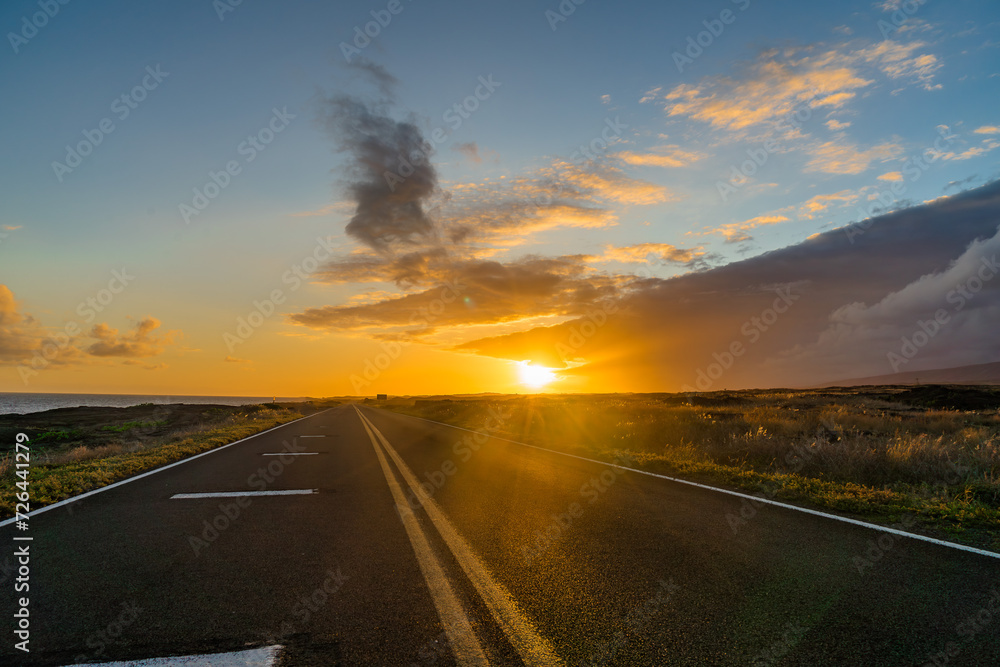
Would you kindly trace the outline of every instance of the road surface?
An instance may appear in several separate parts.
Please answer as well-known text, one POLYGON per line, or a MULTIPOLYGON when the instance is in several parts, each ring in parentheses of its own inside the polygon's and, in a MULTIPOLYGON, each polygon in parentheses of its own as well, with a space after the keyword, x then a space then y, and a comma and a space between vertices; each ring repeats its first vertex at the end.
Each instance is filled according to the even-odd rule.
POLYGON ((779 507, 749 504, 744 499, 364 406, 345 404, 31 517, 28 543, 12 523, 0 527, 0 604, 9 629, 0 648, 0 665, 56 665, 235 651, 234 664, 329 665, 580 664, 671 665, 1000 665, 1000 560, 779 507), (15 595, 14 549, 30 545, 30 592, 15 595), (16 650, 17 597, 29 596, 29 654, 16 650))

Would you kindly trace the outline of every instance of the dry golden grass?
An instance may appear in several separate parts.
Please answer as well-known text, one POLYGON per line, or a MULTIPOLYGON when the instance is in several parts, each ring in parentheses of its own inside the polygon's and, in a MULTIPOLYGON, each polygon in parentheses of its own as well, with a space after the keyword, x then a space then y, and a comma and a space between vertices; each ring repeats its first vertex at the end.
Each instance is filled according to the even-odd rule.
MULTIPOLYGON (((924 392, 884 388, 858 390, 718 392, 700 395, 620 395, 497 397, 471 399, 390 401, 391 409, 472 429, 482 428, 491 410, 504 416, 497 435, 533 444, 610 460, 615 452, 626 451, 644 467, 755 490, 766 488, 775 495, 863 515, 917 513, 942 527, 961 532, 964 524, 995 531, 1000 545, 1000 414, 996 407, 975 410, 920 407, 920 401, 948 401, 948 390, 924 392)), ((1000 406, 1000 394, 985 390, 982 399, 1000 406)))

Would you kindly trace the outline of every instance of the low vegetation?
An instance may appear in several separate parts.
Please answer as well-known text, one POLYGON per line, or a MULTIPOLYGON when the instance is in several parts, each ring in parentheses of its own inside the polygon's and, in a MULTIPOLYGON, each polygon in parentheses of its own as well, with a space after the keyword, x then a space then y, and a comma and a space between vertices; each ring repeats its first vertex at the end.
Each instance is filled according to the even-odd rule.
POLYGON ((912 517, 921 530, 1000 551, 1000 388, 924 386, 829 389, 810 391, 750 391, 697 394, 587 395, 418 399, 388 401, 386 408, 471 429, 495 422, 490 413, 501 415, 500 428, 493 426, 493 435, 609 461, 625 456, 639 468, 886 523, 912 517))
POLYGON ((35 509, 192 455, 230 443, 329 406, 310 403, 290 403, 241 406, 171 405, 144 404, 125 408, 68 408, 24 415, 1 415, 0 421, 0 518, 14 516, 17 489, 13 453, 16 433, 25 432, 30 438, 31 464, 29 470, 31 508, 35 509))

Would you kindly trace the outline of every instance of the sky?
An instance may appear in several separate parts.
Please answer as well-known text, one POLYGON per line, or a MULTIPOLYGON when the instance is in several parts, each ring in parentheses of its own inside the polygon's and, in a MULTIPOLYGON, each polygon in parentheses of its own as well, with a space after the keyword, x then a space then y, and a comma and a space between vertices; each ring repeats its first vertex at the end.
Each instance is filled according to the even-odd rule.
POLYGON ((196 0, 96 3, 16 0, 0 7, 2 108, 0 183, 0 391, 315 396, 391 394, 676 391, 811 385, 842 379, 1000 361, 1000 293, 995 256, 1000 247, 1000 6, 990 0, 838 2, 434 2, 430 0, 347 2, 196 0))

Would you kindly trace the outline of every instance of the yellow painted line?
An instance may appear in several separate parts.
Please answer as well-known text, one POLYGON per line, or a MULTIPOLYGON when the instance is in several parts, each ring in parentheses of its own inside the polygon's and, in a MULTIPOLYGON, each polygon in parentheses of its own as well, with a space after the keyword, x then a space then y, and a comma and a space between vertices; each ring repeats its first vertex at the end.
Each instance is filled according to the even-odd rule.
MULTIPOLYGON (((402 516, 404 526, 417 557, 419 566, 430 590, 431 596, 456 658, 458 665, 490 665, 465 613, 451 587, 440 563, 431 549, 421 528, 412 514, 402 516)), ((358 413, 372 443, 397 506, 403 506, 406 502, 405 496, 372 432, 362 416, 358 413)))
MULTIPOLYGON (((519 609, 512 595, 500 584, 495 581, 481 560, 444 515, 435 501, 420 492, 420 483, 410 469, 377 428, 362 414, 357 411, 370 435, 374 433, 395 463, 403 478, 420 501, 432 521, 460 565, 485 602, 494 618, 525 663, 532 666, 563 665, 561 661, 547 640, 542 637, 519 609)), ((405 498, 398 506, 406 506, 405 498)))

